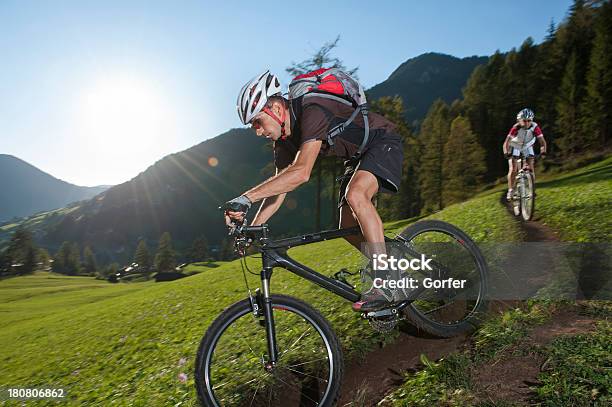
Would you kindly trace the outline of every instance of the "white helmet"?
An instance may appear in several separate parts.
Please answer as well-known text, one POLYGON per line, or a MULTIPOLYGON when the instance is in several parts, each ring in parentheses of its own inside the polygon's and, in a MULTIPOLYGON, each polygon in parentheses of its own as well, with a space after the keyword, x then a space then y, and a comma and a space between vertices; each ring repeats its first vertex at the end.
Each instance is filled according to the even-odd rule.
POLYGON ((534 116, 534 112, 531 109, 527 108, 523 108, 517 115, 517 120, 522 120, 520 119, 529 120, 533 120, 535 115, 534 116))
POLYGON ((249 123, 264 107, 269 97, 282 94, 280 82, 276 76, 272 74, 268 70, 249 81, 241 90, 238 96, 237 103, 237 108, 240 119, 243 124, 249 123))

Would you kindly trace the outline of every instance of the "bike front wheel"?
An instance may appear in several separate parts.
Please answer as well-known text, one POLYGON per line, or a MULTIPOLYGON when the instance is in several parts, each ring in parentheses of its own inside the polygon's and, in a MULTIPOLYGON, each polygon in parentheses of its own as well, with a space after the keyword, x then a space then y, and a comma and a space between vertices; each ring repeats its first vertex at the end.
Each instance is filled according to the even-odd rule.
POLYGON ((531 172, 527 172, 523 179, 522 187, 520 197, 520 201, 521 213, 523 220, 528 221, 532 220, 535 204, 535 186, 533 174, 531 172))
POLYGON ((522 175, 521 177, 517 177, 515 186, 517 190, 512 195, 510 201, 512 208, 514 216, 521 216, 521 207, 522 201, 520 198, 522 194, 523 186, 523 180, 522 175))
MULTIPOLYGON (((488 308, 487 289, 488 267, 480 250, 467 234, 451 224, 436 220, 418 221, 409 226, 400 234, 402 243, 410 253, 420 253, 432 259, 433 269, 427 276, 430 287, 421 293, 404 311, 405 316, 418 328, 430 334, 440 337, 452 337, 472 330, 478 326, 488 308)), ((419 284, 427 284, 426 278, 421 278, 419 284)))
POLYGON ((195 369, 195 380, 199 399, 203 406, 332 406, 338 397, 343 371, 343 360, 340 346, 336 336, 329 324, 316 310, 298 299, 281 295, 271 295, 279 360, 273 365, 269 363, 264 316, 254 315, 249 299, 238 302, 227 309, 212 323, 202 340, 198 350, 195 369))

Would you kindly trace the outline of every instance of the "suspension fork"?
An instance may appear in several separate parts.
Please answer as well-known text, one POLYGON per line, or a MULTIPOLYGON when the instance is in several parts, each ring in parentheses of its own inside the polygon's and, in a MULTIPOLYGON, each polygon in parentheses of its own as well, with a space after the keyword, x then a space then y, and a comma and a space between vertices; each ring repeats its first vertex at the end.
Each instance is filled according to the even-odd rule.
POLYGON ((273 312, 272 302, 270 294, 270 282, 273 270, 271 266, 265 264, 265 255, 264 258, 264 267, 261 272, 261 279, 262 293, 259 294, 261 300, 260 302, 263 309, 264 322, 266 333, 269 360, 265 364, 266 369, 272 369, 278 360, 278 351, 276 342, 275 327, 273 312))

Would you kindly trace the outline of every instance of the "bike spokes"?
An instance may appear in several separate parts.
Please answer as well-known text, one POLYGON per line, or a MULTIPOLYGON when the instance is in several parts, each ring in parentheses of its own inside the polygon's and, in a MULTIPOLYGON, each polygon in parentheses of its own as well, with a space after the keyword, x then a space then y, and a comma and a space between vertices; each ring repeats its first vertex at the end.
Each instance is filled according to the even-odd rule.
POLYGON ((208 379, 213 384, 212 389, 215 398, 221 406, 314 406, 318 404, 329 385, 333 357, 326 341, 308 319, 288 308, 274 306, 274 317, 277 333, 276 337, 279 356, 277 364, 270 364, 267 352, 267 343, 263 321, 249 313, 242 315, 225 328, 219 337, 209 360, 208 379))
POLYGON ((448 234, 436 231, 426 231, 413 238, 410 242, 412 249, 433 259, 433 270, 427 275, 420 276, 419 285, 428 285, 427 289, 422 292, 411 306, 416 311, 435 323, 448 325, 457 324, 472 316, 484 294, 484 280, 482 272, 472 252, 462 240, 448 234))
POLYGON ((533 175, 530 173, 526 173, 524 179, 523 186, 523 190, 521 194, 521 210, 522 218, 526 221, 532 220, 534 206, 535 202, 535 188, 533 180, 533 175))
POLYGON ((514 191, 511 197, 511 203, 513 211, 514 216, 519 216, 521 213, 521 202, 520 197, 522 186, 520 182, 516 182, 516 191, 514 191))

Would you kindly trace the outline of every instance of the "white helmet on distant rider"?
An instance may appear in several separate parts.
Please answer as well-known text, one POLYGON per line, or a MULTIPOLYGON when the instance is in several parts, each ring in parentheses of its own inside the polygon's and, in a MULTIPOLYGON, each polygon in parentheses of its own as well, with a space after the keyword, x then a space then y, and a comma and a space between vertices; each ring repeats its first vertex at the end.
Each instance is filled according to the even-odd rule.
POLYGON ((237 105, 238 114, 242 123, 246 125, 265 107, 269 97, 282 94, 280 82, 276 76, 271 74, 269 70, 255 77, 243 86, 238 96, 237 105))
POLYGON ((528 120, 532 121, 534 118, 534 113, 531 109, 525 108, 524 107, 517 115, 517 120, 528 120))

